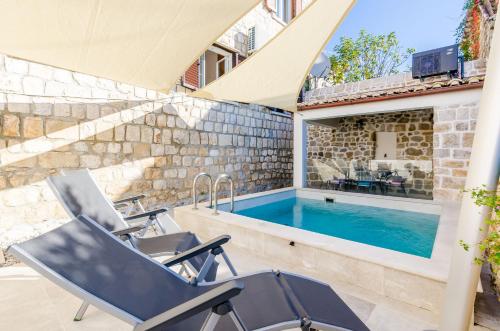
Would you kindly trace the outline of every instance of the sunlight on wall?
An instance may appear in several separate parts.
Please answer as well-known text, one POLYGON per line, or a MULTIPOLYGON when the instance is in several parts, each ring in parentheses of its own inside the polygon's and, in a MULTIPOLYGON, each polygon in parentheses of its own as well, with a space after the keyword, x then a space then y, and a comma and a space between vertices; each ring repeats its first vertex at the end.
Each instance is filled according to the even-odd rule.
MULTIPOLYGON (((34 232, 42 233, 67 221, 69 217, 55 197, 45 180, 41 180, 27 185, 0 191, 0 199, 4 207, 0 216, 0 225, 3 230, 0 234, 0 242, 4 245, 24 240, 33 235, 34 232)), ((91 171, 98 184, 110 199, 115 199, 124 195, 130 190, 133 182, 142 178, 146 169, 154 166, 154 157, 149 157, 143 159, 125 162, 121 164, 95 169, 91 171)))
MULTIPOLYGON (((142 117, 149 113, 154 112, 158 105, 153 102, 149 102, 98 118, 93 120, 52 132, 38 138, 25 141, 16 145, 7 147, 0 150, 0 169, 4 167, 59 148, 68 145, 114 128, 118 126, 142 117)), ((160 103, 159 108, 162 108, 160 103)))

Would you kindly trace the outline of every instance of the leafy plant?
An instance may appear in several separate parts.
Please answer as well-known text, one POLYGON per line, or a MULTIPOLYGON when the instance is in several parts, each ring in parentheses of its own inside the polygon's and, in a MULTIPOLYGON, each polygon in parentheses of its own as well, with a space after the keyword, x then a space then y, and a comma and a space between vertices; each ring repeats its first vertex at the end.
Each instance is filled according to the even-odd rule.
POLYGON ((333 48, 334 54, 330 56, 331 68, 330 80, 335 84, 352 82, 394 74, 399 72, 399 68, 415 50, 413 48, 409 48, 403 51, 394 31, 386 35, 377 35, 371 34, 362 29, 356 39, 346 37, 342 37, 339 43, 333 48))
POLYGON ((481 15, 479 7, 481 0, 465 0, 462 17, 461 21, 455 32, 456 42, 460 45, 460 49, 466 61, 479 58, 480 46, 480 15, 481 15))
MULTIPOLYGON (((480 242, 478 244, 481 252, 481 256, 474 259, 477 264, 482 264, 486 261, 492 264, 500 266, 500 196, 499 191, 489 191, 483 188, 477 188, 470 191, 470 193, 476 205, 481 206, 485 206, 492 209, 491 217, 486 218, 487 229, 481 229, 481 231, 489 231, 485 238, 480 242)), ((458 242, 467 252, 470 248, 470 245, 462 240, 458 242)))

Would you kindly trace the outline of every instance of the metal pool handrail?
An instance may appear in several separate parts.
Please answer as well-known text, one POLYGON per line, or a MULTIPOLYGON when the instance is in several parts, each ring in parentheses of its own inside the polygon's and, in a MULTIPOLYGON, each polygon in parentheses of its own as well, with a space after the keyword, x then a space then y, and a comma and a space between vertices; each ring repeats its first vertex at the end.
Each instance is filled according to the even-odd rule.
POLYGON ((192 191, 193 201, 194 206, 193 209, 197 209, 197 196, 196 185, 199 178, 204 177, 208 177, 209 181, 209 208, 212 208, 212 200, 213 202, 212 193, 212 187, 213 181, 211 176, 207 173, 202 172, 196 175, 193 181, 192 191))
POLYGON ((218 201, 218 195, 217 197, 218 190, 218 186, 221 180, 227 180, 230 184, 230 212, 234 212, 234 187, 232 178, 227 174, 223 174, 219 175, 215 182, 214 187, 214 201, 215 199, 214 206, 214 215, 218 215, 219 214, 217 209, 218 201))

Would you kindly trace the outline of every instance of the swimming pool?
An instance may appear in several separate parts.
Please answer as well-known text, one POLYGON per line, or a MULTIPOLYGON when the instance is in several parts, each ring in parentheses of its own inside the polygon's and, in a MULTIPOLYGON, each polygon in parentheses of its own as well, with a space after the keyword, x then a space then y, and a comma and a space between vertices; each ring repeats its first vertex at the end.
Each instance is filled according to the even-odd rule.
POLYGON ((234 212, 230 211, 229 199, 220 199, 219 213, 215 214, 207 202, 200 203, 198 208, 188 205, 174 208, 175 221, 184 229, 194 232, 204 240, 210 240, 221 235, 231 235, 230 245, 244 250, 249 256, 270 261, 271 268, 278 260, 284 269, 326 279, 334 283, 347 283, 358 287, 369 293, 383 296, 438 313, 441 309, 450 267, 450 257, 455 246, 456 221, 459 208, 456 204, 444 205, 433 201, 314 189, 283 188, 269 191, 249 194, 236 197, 234 203, 234 212), (312 218, 308 216, 308 203, 328 209, 322 212, 314 211, 312 218), (325 199, 335 199, 335 205, 325 204, 325 199), (358 219, 344 220, 349 213, 358 219), (299 206, 301 202, 306 202, 305 206, 299 206), (287 208, 281 209, 281 203, 287 208))
POLYGON ((236 210, 235 213, 240 215, 336 237, 423 257, 430 258, 433 248, 439 221, 439 215, 343 203, 330 203, 320 200, 293 197, 248 208, 236 210))

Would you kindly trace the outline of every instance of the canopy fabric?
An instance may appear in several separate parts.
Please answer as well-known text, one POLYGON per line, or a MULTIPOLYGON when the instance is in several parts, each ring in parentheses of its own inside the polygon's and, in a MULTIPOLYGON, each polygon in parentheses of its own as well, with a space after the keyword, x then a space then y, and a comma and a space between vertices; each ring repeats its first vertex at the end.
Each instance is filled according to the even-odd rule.
POLYGON ((297 17, 284 29, 259 50, 230 72, 200 90, 196 91, 192 95, 197 97, 220 100, 227 100, 251 103, 274 107, 290 111, 295 111, 297 107, 297 98, 301 88, 316 59, 328 42, 336 29, 352 7, 355 0, 315 0, 297 17))
POLYGON ((0 52, 11 56, 122 82, 159 91, 168 92, 185 70, 220 36, 250 10, 258 4, 260 0, 198 0, 194 1, 162 0, 1 0, 0 4, 0 52))

